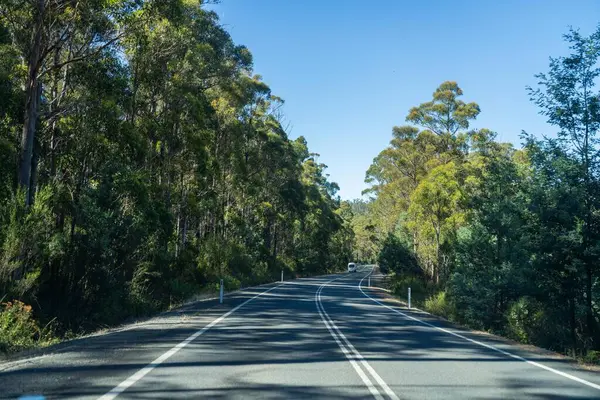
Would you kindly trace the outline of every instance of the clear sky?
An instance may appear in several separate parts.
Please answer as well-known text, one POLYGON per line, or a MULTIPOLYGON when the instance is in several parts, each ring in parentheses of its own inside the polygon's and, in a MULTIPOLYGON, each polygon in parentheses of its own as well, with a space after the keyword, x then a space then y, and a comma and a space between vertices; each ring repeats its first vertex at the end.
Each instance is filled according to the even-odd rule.
POLYGON ((554 133, 528 98, 525 87, 537 83, 533 75, 547 70, 549 56, 565 55, 568 49, 561 37, 571 25, 589 35, 600 22, 600 0, 511 0, 503 1, 481 0, 466 1, 398 0, 222 0, 215 9, 236 43, 246 45, 254 55, 255 73, 260 74, 275 94, 285 99, 285 115, 291 126, 290 137, 306 136, 310 150, 321 155, 319 161, 329 165, 330 180, 338 182, 342 199, 358 198, 365 187, 364 175, 372 160, 389 142, 393 125, 403 125, 409 108, 429 100, 436 87, 445 80, 456 80, 464 93, 463 100, 477 102, 483 111, 472 127, 496 130, 499 140, 520 144, 519 134, 522 130, 539 135, 554 133))

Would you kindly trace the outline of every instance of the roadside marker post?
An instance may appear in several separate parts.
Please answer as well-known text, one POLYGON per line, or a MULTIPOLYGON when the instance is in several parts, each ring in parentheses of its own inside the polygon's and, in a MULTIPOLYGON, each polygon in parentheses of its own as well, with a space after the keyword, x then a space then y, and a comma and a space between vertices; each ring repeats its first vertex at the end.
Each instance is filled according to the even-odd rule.
POLYGON ((408 291, 408 309, 412 308, 411 307, 411 289, 409 286, 408 291))
POLYGON ((371 287, 371 276, 369 275, 368 283, 368 287, 371 287))
POLYGON ((221 279, 220 282, 220 292, 219 299, 221 305, 223 303, 224 289, 223 283, 223 279, 221 279))
POLYGON ((281 282, 284 282, 283 269, 281 271, 281 282))

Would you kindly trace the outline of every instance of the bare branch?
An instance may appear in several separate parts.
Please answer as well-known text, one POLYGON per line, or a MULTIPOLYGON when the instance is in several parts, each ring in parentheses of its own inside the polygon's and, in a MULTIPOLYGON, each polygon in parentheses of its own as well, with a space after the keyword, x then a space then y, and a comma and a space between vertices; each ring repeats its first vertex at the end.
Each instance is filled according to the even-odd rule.
POLYGON ((48 68, 43 71, 38 75, 38 79, 44 76, 48 73, 53 70, 62 68, 64 66, 90 58, 94 57, 98 55, 105 49, 109 47, 114 43, 122 38, 126 34, 123 32, 113 38, 97 48, 93 52, 72 58, 60 63, 54 65, 48 68))

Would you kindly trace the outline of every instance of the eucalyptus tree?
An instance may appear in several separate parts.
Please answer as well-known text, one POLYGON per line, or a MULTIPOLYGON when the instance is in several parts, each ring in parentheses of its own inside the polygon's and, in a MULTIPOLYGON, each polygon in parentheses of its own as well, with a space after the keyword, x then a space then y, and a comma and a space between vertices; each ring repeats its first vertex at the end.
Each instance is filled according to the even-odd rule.
POLYGON ((461 130, 466 131, 469 127, 469 121, 474 119, 480 114, 480 109, 477 103, 472 102, 466 103, 459 99, 463 94, 462 90, 454 81, 446 81, 439 86, 433 94, 433 99, 410 109, 406 121, 429 129, 441 138, 442 151, 448 151, 461 142, 452 139, 456 139, 461 130))
MULTIPOLYGON (((561 184, 566 183, 574 192, 579 194, 580 208, 572 210, 571 218, 577 222, 577 235, 581 240, 581 246, 574 255, 583 264, 584 286, 584 305, 586 312, 586 332, 594 341, 593 348, 600 348, 600 331, 595 314, 593 289, 598 278, 597 260, 600 253, 599 241, 600 233, 597 214, 599 201, 599 163, 598 134, 600 127, 600 93, 595 89, 600 73, 600 28, 587 37, 572 29, 564 36, 571 49, 570 55, 550 59, 549 72, 536 75, 539 80, 537 88, 528 88, 532 99, 540 108, 540 113, 547 117, 549 123, 558 128, 556 140, 548 140, 548 146, 535 146, 545 152, 561 153, 567 164, 558 164, 574 169, 569 175, 567 181, 561 180, 561 184)), ((528 141, 533 145, 534 139, 528 136, 528 141)))

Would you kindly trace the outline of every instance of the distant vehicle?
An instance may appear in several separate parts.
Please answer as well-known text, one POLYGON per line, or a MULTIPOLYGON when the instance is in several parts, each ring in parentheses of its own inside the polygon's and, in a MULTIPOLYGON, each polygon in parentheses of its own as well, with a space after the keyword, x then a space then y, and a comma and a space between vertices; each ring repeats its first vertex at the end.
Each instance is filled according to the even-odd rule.
POLYGON ((356 264, 354 263, 349 263, 348 266, 348 272, 356 272, 356 264))

